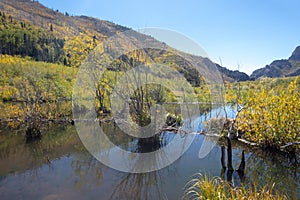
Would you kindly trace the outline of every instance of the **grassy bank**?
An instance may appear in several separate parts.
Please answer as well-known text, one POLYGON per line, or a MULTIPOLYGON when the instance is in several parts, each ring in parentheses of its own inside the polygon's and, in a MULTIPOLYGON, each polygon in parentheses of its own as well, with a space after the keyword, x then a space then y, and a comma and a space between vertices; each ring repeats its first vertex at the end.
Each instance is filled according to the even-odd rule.
POLYGON ((198 178, 194 178, 188 183, 186 187, 184 199, 195 199, 204 200, 208 199, 213 200, 238 200, 242 199, 247 200, 255 200, 259 199, 268 200, 278 200, 289 199, 284 195, 279 193, 273 190, 274 185, 270 184, 259 188, 259 187, 255 185, 251 187, 234 187, 229 183, 217 177, 211 179, 206 176, 200 174, 198 178))

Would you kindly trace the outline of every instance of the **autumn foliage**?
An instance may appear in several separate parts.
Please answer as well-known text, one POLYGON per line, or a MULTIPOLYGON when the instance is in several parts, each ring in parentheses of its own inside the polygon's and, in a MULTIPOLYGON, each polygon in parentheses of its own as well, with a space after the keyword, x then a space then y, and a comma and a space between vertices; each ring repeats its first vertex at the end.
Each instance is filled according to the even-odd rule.
MULTIPOLYGON (((271 90, 267 90, 263 89, 259 92, 255 91, 250 91, 246 99, 245 109, 242 111, 237 119, 236 126, 240 133, 244 133, 243 137, 248 140, 255 142, 262 146, 267 147, 278 148, 289 143, 300 141, 300 92, 297 86, 297 78, 289 84, 288 88, 284 89, 280 86, 271 90)), ((295 144, 292 148, 297 148, 295 144)))

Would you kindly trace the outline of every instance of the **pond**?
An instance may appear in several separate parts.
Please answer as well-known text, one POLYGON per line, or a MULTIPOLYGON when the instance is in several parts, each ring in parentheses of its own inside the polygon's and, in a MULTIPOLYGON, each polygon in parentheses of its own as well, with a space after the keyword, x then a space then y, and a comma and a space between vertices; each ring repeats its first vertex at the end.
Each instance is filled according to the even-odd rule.
MULTIPOLYGON (((197 135, 188 150, 177 160, 173 164, 154 172, 135 174, 120 172, 105 166, 93 157, 84 147, 78 135, 74 126, 54 126, 43 132, 42 140, 26 143, 23 130, 15 131, 1 130, 0 135, 0 193, 1 199, 127 199, 179 199, 183 196, 186 183, 197 173, 201 172, 210 176, 228 176, 222 172, 221 160, 221 147, 217 144, 206 157, 199 159, 199 148, 205 140, 218 140, 212 137, 206 138, 202 135, 197 135)), ((295 165, 292 159, 284 154, 259 150, 252 150, 241 144, 233 143, 233 167, 237 169, 241 160, 242 151, 244 150, 246 163, 245 170, 245 183, 252 183, 263 184, 271 182, 275 182, 276 189, 294 199, 300 199, 300 172, 299 165, 295 165)), ((106 133, 114 135, 116 141, 125 148, 131 148, 137 143, 131 139, 115 134, 118 130, 111 124, 105 124, 106 133)), ((238 174, 235 171, 232 176, 237 185, 240 181, 238 174)), ((169 133, 171 138, 173 133, 169 133)))

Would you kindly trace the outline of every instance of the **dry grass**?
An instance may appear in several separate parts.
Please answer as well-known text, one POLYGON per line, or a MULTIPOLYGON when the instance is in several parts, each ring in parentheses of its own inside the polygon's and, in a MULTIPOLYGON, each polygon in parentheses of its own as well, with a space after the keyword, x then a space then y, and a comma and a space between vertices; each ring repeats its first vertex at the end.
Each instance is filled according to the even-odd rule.
POLYGON ((201 174, 197 174, 197 177, 188 182, 186 186, 185 193, 183 199, 195 199, 226 200, 255 200, 259 199, 264 200, 278 200, 289 199, 284 195, 280 194, 273 190, 275 184, 265 186, 259 189, 256 185, 248 188, 244 187, 233 187, 227 182, 217 177, 210 179, 208 177, 201 174))

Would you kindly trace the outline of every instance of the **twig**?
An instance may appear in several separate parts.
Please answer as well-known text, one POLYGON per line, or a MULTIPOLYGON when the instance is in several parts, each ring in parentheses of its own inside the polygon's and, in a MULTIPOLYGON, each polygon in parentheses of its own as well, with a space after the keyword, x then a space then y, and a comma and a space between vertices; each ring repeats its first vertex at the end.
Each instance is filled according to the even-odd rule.
POLYGON ((300 145, 300 142, 289 142, 291 143, 287 143, 287 144, 280 147, 280 149, 284 149, 290 146, 295 145, 300 145))
POLYGON ((251 142, 241 138, 237 138, 237 140, 243 143, 247 144, 251 146, 258 146, 258 144, 253 142, 251 142))
POLYGON ((234 119, 233 120, 228 133, 228 136, 229 138, 231 133, 232 135, 234 125, 235 125, 237 119, 239 114, 245 107, 243 107, 238 110, 237 111, 237 112, 234 119))

